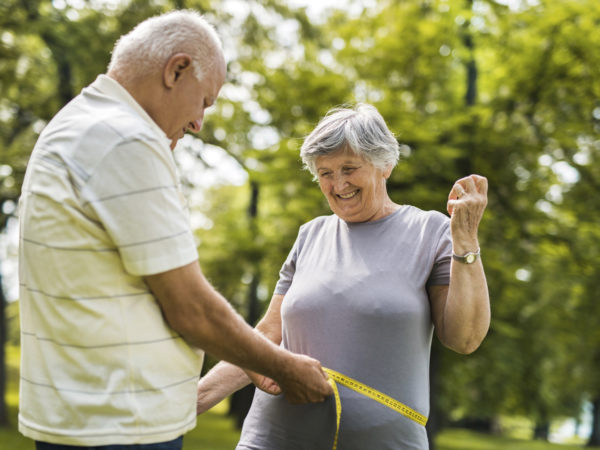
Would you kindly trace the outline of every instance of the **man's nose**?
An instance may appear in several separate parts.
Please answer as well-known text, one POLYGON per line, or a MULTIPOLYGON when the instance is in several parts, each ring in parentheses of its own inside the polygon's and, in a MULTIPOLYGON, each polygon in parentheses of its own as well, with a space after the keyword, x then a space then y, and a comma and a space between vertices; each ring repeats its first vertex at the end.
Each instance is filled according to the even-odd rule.
POLYGON ((198 119, 197 119, 189 123, 187 129, 195 133, 197 133, 201 130, 202 126, 203 120, 202 118, 198 119))

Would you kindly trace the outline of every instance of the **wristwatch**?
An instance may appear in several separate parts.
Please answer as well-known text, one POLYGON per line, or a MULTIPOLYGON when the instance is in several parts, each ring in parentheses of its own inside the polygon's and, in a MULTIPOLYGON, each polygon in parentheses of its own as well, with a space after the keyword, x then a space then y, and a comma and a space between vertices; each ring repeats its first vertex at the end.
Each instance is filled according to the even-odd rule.
POLYGON ((453 259, 462 263, 467 264, 471 264, 473 263, 479 258, 480 254, 480 249, 478 248, 476 252, 469 252, 464 255, 460 256, 453 253, 452 255, 453 259))

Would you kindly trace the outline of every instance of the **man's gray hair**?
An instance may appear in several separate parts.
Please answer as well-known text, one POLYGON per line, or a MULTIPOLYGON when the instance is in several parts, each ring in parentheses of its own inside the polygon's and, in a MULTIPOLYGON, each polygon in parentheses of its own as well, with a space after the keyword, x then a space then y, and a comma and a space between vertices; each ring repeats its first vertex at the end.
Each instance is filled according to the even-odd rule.
POLYGON ((316 158, 332 154, 343 148, 347 148, 368 161, 375 167, 383 170, 398 163, 399 157, 399 145, 394 135, 388 128, 383 118, 374 106, 368 104, 360 103, 351 108, 339 107, 330 110, 305 140, 301 148, 300 153, 305 167, 316 177, 316 158))
POLYGON ((192 55, 192 63, 195 77, 201 80, 211 67, 214 62, 216 56, 222 52, 222 44, 213 26, 206 21, 198 12, 191 10, 178 10, 146 19, 125 35, 121 36, 114 46, 108 72, 114 72, 130 80, 137 79, 160 70, 172 55, 181 52, 192 55))

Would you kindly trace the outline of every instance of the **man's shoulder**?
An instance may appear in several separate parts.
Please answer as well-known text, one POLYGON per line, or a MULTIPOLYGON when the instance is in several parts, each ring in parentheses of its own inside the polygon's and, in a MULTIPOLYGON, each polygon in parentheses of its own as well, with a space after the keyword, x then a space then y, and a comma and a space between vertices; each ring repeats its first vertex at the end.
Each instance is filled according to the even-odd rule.
POLYGON ((97 80, 85 88, 59 111, 48 124, 42 133, 42 137, 49 138, 56 135, 61 139, 70 136, 75 137, 80 141, 89 137, 94 138, 100 135, 103 142, 108 143, 114 139, 131 139, 137 136, 145 140, 156 138, 158 133, 144 116, 131 104, 134 100, 128 98, 117 83, 109 78, 100 76, 97 80))
POLYGON ((151 126, 135 110, 125 103, 111 97, 91 94, 84 90, 76 100, 73 105, 74 113, 79 113, 87 132, 94 134, 94 132, 112 133, 124 139, 130 139, 142 135, 147 139, 154 137, 155 133, 151 126))
POLYGON ((59 168, 55 175, 66 176, 75 179, 81 184, 86 183, 104 160, 109 164, 123 165, 127 160, 125 156, 136 158, 137 151, 124 153, 116 150, 125 148, 149 150, 144 155, 160 155, 171 154, 163 139, 144 118, 126 104, 93 92, 89 93, 85 90, 64 107, 48 124, 42 132, 34 148, 31 167, 50 164, 59 168))

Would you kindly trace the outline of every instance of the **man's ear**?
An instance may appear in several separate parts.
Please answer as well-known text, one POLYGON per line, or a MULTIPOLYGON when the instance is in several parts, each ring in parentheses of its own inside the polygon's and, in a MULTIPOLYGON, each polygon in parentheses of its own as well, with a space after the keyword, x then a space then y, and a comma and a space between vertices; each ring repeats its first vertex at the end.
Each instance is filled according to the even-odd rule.
POLYGON ((383 175, 386 180, 391 176, 391 173, 393 169, 393 165, 389 164, 383 171, 383 175))
POLYGON ((190 55, 186 53, 177 53, 169 58, 163 70, 163 83, 168 88, 173 88, 178 81, 180 80, 182 75, 193 70, 192 63, 192 59, 190 55))

